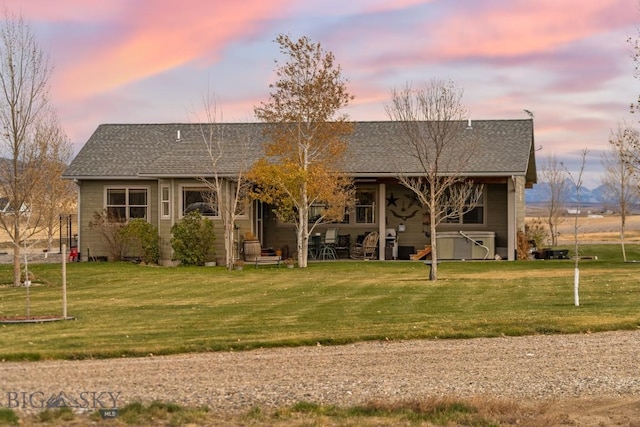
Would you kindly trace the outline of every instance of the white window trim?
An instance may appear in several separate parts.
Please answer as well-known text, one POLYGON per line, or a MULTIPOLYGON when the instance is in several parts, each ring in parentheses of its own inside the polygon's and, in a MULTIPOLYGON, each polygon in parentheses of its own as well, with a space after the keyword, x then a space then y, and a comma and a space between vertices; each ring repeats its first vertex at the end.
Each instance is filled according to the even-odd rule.
POLYGON ((166 220, 171 218, 171 209, 172 193, 170 185, 160 185, 160 204, 159 206, 160 218, 166 220), (168 193, 168 198, 166 201, 164 198, 164 190, 166 189, 168 193), (168 214, 164 215, 164 209, 165 203, 168 207, 168 214))
POLYGON ((129 190, 146 190, 146 216, 145 221, 150 222, 151 211, 149 202, 151 193, 149 186, 129 185, 109 185, 104 187, 103 192, 103 209, 106 211, 109 206, 107 202, 108 198, 108 190, 117 189, 124 189, 126 192, 126 205, 125 203, 126 223, 131 219, 129 216, 129 190))
MULTIPOLYGON (((202 189, 203 191, 207 191, 211 190, 205 185, 191 184, 180 184, 178 189, 179 193, 179 209, 178 216, 180 219, 184 217, 184 193, 185 189, 188 190, 197 190, 202 189)), ((213 219, 221 219, 220 210, 218 205, 217 211, 217 215, 213 216, 205 216, 206 218, 213 219)))

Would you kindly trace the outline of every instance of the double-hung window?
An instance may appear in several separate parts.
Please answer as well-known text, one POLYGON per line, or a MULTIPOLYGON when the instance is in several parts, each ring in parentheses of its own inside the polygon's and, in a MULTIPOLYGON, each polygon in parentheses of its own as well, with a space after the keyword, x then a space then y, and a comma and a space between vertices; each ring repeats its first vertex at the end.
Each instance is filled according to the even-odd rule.
POLYGON ((375 189, 358 189, 356 191, 355 222, 358 224, 375 224, 375 207, 376 193, 375 189))
POLYGON ((171 211, 170 194, 171 194, 169 186, 163 185, 161 188, 161 203, 160 207, 161 213, 161 219, 169 219, 171 215, 171 211))
POLYGON ((112 187, 106 189, 106 209, 108 217, 110 221, 123 222, 136 218, 148 219, 148 188, 122 187, 112 187))

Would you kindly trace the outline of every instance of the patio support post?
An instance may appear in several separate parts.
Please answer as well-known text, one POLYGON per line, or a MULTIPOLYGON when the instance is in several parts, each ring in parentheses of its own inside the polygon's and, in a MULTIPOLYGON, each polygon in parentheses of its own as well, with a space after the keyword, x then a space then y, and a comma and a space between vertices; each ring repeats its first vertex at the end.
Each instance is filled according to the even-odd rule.
POLYGON ((385 240, 384 238, 386 230, 385 228, 386 220, 386 210, 385 206, 386 196, 386 185, 380 182, 378 192, 379 197, 378 200, 378 218, 379 230, 378 230, 380 238, 378 244, 379 249, 378 250, 379 260, 385 260, 385 252, 384 248, 385 240))
POLYGON ((508 245, 507 252, 509 261, 514 261, 516 257, 517 224, 516 212, 517 206, 516 202, 517 192, 515 182, 516 178, 512 176, 512 178, 507 180, 507 212, 508 234, 508 245))

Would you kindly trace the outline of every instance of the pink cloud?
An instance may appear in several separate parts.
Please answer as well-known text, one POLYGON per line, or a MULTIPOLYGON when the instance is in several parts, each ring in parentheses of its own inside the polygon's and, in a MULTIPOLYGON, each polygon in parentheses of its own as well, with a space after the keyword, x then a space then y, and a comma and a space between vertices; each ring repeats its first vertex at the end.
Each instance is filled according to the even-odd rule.
POLYGON ((47 0, 6 0, 2 3, 9 10, 16 14, 20 14, 26 17, 31 21, 86 21, 90 18, 96 22, 103 20, 105 17, 117 14, 124 9, 129 2, 126 0, 112 0, 108 1, 100 0, 65 0, 52 2, 47 0))
POLYGON ((432 39, 437 41, 437 49, 441 56, 449 59, 473 56, 501 57, 542 52, 588 37, 601 32, 619 29, 621 25, 635 22, 636 18, 629 3, 617 0, 540 0, 533 2, 526 0, 500 2, 502 7, 486 7, 484 2, 465 3, 465 10, 451 10, 449 16, 435 28, 425 28, 432 39))
POLYGON ((387 0, 378 0, 373 2, 367 2, 365 6, 363 6, 362 10, 367 13, 375 13, 388 12, 394 10, 399 10, 426 4, 431 3, 438 0, 397 0, 390 2, 387 0))
MULTIPOLYGON (((102 34, 95 35, 97 43, 92 50, 63 65, 55 84, 64 88, 65 97, 74 98, 96 95, 204 57, 213 64, 227 43, 246 36, 259 28, 261 21, 278 10, 278 5, 260 0, 253 0, 242 2, 203 2, 195 0, 182 1, 178 7, 168 0, 148 2, 128 2, 128 9, 123 11, 116 24, 108 32, 115 33, 111 39, 105 39, 102 34)), ((82 40, 77 43, 91 44, 91 40, 82 40)), ((280 0, 281 7, 289 0, 280 0)))
POLYGON ((634 26, 637 21, 638 10, 626 0, 542 0, 534 2, 527 0, 485 0, 481 2, 463 1, 455 2, 435 1, 423 6, 417 5, 404 11, 397 11, 395 15, 381 14, 375 19, 369 16, 354 21, 350 31, 343 30, 335 39, 351 37, 353 43, 359 44, 358 67, 362 69, 364 65, 376 69, 379 74, 392 65, 396 67, 412 67, 418 64, 440 64, 444 62, 475 60, 494 63, 498 61, 516 61, 521 58, 543 54, 548 55, 574 43, 590 39, 604 33, 618 31, 626 26, 634 26), (352 37, 354 33, 370 33, 374 19, 377 38, 375 44, 352 37), (395 22, 402 22, 403 27, 396 27, 395 22), (412 38, 408 40, 407 35, 410 31, 412 38))

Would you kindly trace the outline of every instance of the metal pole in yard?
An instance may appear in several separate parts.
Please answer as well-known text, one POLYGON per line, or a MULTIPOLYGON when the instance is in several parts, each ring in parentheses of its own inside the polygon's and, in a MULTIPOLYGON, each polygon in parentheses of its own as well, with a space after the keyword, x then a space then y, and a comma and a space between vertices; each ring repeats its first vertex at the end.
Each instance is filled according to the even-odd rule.
POLYGON ((67 259, 66 250, 66 244, 62 244, 62 289, 63 311, 63 319, 67 319, 67 305, 66 284, 66 263, 67 259))

